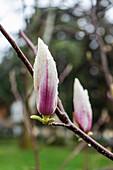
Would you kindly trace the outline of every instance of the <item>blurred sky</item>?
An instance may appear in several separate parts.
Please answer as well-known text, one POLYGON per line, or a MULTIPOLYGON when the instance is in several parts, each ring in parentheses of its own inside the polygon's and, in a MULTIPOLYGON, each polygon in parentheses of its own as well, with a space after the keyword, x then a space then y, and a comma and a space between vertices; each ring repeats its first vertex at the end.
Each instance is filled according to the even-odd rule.
MULTIPOLYGON (((19 31, 20 29, 24 30, 26 26, 26 24, 24 18, 30 18, 35 11, 34 8, 35 4, 36 6, 41 8, 51 6, 55 7, 59 7, 63 9, 65 9, 73 6, 76 2, 81 1, 81 8, 85 10, 88 10, 91 6, 90 0, 50 0, 16 0, 0 0, 0 24, 2 24, 7 31, 13 38, 17 43, 19 43, 18 38, 16 35, 19 31), (23 8, 23 3, 25 6, 25 8, 23 8)), ((4 51, 10 47, 10 45, 6 39, 5 39, 1 33, 0 34, 0 64, 1 62, 3 57, 4 51)), ((113 7, 112 7, 107 11, 106 16, 106 17, 109 21, 109 22, 113 23, 113 7)), ((107 6, 107 0, 106 1, 106 8, 107 6)), ((96 3, 96 0, 94 0, 94 3, 96 3)), ((113 4, 113 0, 111 0, 112 2, 113 4)))

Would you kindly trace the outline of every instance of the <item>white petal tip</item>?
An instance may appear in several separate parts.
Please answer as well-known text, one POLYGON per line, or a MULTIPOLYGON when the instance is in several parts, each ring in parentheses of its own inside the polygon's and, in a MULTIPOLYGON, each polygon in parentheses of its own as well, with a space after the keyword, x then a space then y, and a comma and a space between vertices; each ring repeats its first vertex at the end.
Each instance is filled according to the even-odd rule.
POLYGON ((44 43, 42 39, 39 37, 38 40, 38 42, 40 42, 44 43))
MULTIPOLYGON (((44 53, 44 51, 48 53, 49 52, 50 53, 48 49, 48 47, 41 38, 38 38, 38 51, 40 51, 40 53, 44 53)), ((48 56, 48 55, 47 54, 47 56, 48 56)))
POLYGON ((42 39, 40 38, 38 38, 38 47, 44 45, 44 43, 42 39))
POLYGON ((75 78, 75 82, 74 82, 77 86, 81 86, 80 82, 78 78, 75 78))

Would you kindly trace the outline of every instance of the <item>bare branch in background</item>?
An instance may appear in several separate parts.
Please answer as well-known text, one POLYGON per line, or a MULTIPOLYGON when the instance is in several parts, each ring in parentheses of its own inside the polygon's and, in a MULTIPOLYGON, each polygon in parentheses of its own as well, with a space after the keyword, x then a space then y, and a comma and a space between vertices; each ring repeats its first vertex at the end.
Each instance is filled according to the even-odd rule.
POLYGON ((14 96, 17 101, 21 101, 22 100, 20 95, 18 91, 17 90, 17 86, 15 78, 15 72, 13 71, 12 70, 9 74, 10 81, 11 85, 11 89, 14 96))
POLYGON ((74 150, 69 156, 63 163, 60 167, 59 170, 63 170, 75 157, 76 156, 80 153, 80 152, 87 144, 84 142, 80 142, 76 147, 74 150))
POLYGON ((41 169, 39 167, 38 152, 37 145, 37 141, 35 135, 33 133, 33 129, 28 118, 26 117, 24 104, 20 94, 19 93, 17 89, 17 85, 16 81, 15 72, 13 71, 9 73, 10 80, 12 92, 15 97, 16 100, 21 102, 23 110, 23 112, 22 110, 24 124, 31 138, 32 142, 33 149, 35 158, 36 170, 37 170, 41 169))
POLYGON ((99 13, 99 17, 103 17, 107 11, 113 7, 113 4, 110 5, 104 9, 104 10, 99 13))
POLYGON ((104 43, 102 37, 98 34, 97 33, 98 23, 98 19, 95 12, 95 6, 94 8, 93 4, 92 2, 91 17, 95 30, 95 33, 97 37, 99 45, 101 60, 101 62, 105 78, 106 82, 110 91, 111 87, 111 82, 112 84, 111 78, 112 76, 109 69, 108 64, 107 57, 104 47, 104 43))
POLYGON ((10 79, 11 87, 12 92, 16 100, 21 102, 23 110, 22 114, 23 112, 23 118, 25 126, 28 132, 30 133, 30 129, 29 125, 30 125, 28 120, 25 114, 24 115, 25 110, 24 106, 23 101, 17 89, 17 86, 15 76, 15 72, 13 71, 12 70, 9 74, 10 79))
POLYGON ((61 74, 60 73, 59 80, 59 84, 62 84, 65 78, 69 75, 72 70, 73 66, 70 64, 69 63, 61 74))
MULTIPOLYGON (((69 33, 74 34, 80 31, 79 29, 72 28, 67 26, 60 25, 56 24, 58 25, 54 25, 54 30, 52 31, 63 31, 69 33)), ((44 28, 46 24, 47 25, 50 27, 53 25, 49 22, 45 22, 45 20, 41 19, 40 20, 39 19, 40 25, 41 23, 44 28)), ((85 35, 89 35, 88 34, 85 30, 81 30, 85 33, 85 35)))
POLYGON ((32 87, 28 93, 26 97, 26 101, 27 99, 28 101, 31 96, 33 92, 34 88, 32 87))
MULTIPOLYGON (((69 33, 74 34, 80 31, 80 30, 75 29, 67 26, 59 25, 55 25, 54 28, 55 31, 63 31, 69 33)), ((86 31, 82 30, 85 34, 86 35, 88 35, 86 31)))

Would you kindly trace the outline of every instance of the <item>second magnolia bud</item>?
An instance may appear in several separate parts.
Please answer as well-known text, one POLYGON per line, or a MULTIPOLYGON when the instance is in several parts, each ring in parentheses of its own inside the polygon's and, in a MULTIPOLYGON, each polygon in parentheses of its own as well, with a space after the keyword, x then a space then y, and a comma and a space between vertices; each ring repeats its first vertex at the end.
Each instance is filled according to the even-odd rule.
POLYGON ((73 100, 74 106, 74 112, 73 119, 74 117, 74 122, 77 123, 82 130, 87 133, 90 131, 92 124, 92 112, 91 105, 89 99, 88 93, 86 89, 85 91, 77 78, 76 77, 74 84, 74 96, 73 100))

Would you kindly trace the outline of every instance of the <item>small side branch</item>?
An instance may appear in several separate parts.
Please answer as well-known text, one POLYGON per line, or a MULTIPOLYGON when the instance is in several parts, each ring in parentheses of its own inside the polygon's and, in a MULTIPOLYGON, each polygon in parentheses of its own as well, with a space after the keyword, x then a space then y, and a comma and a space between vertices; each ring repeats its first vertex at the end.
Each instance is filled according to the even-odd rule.
POLYGON ((55 126, 60 126, 64 127, 68 126, 64 123, 58 123, 54 122, 48 125, 55 126))
POLYGON ((23 31, 19 30, 21 31, 19 32, 21 36, 26 42, 29 47, 30 47, 36 57, 37 48, 36 50, 36 48, 29 38, 25 35, 23 31))

